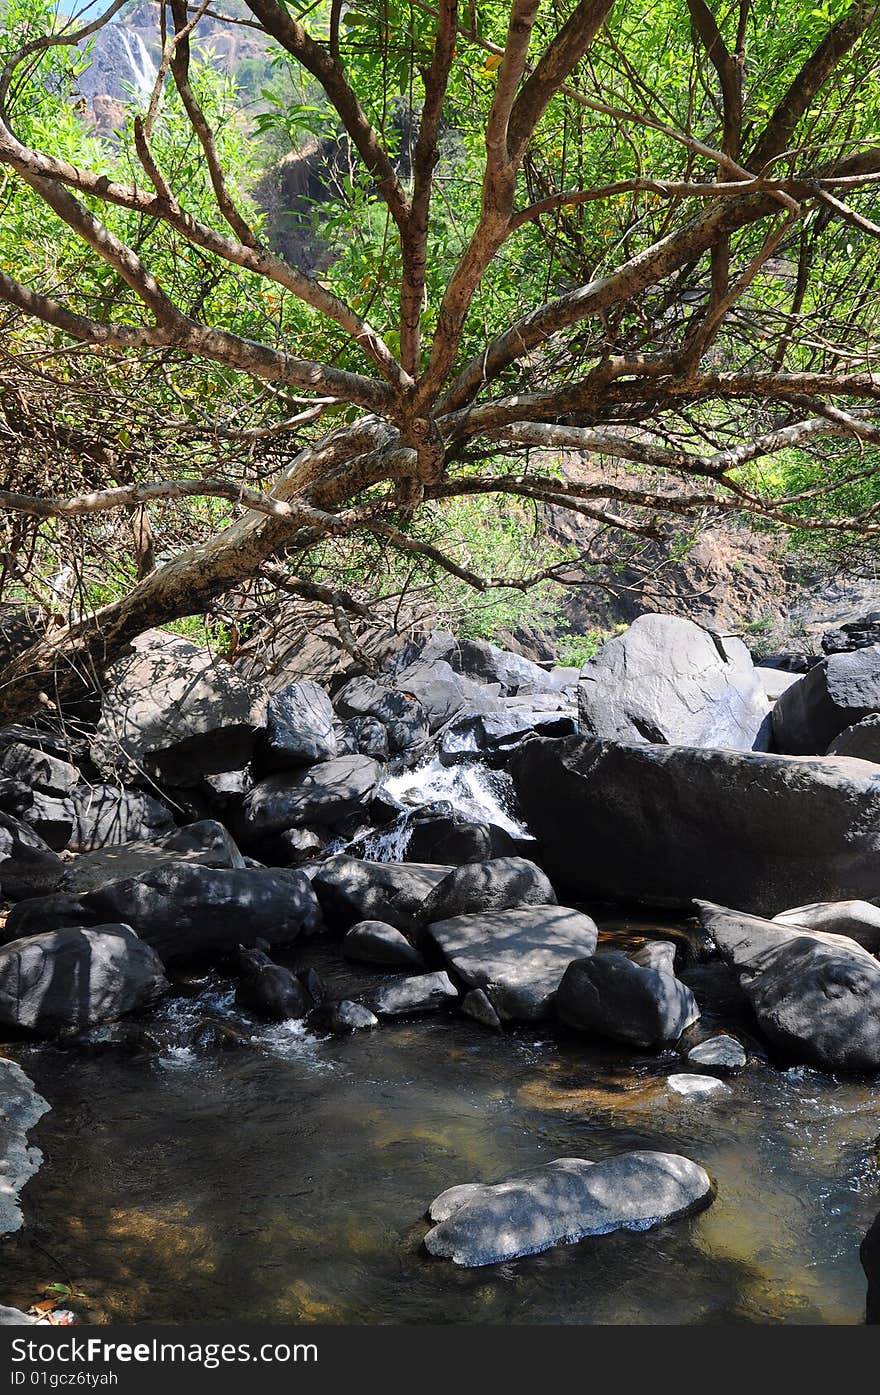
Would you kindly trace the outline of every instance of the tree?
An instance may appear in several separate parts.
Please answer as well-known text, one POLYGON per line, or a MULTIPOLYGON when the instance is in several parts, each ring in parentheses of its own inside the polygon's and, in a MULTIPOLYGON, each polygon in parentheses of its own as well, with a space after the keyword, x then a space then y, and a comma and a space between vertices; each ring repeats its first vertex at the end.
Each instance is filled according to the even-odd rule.
POLYGON ((275 561, 363 533, 481 587, 538 580, 478 576, 419 533, 420 509, 459 497, 515 498, 574 510, 590 528, 653 539, 669 519, 692 522, 718 509, 800 528, 872 539, 880 530, 880 501, 869 487, 879 469, 877 339, 880 5, 830 0, 814 9, 750 0, 713 8, 704 0, 667 0, 633 5, 587 0, 562 8, 528 0, 458 7, 457 0, 332 0, 327 7, 255 0, 231 8, 173 0, 155 6, 162 57, 154 86, 130 125, 129 177, 119 151, 77 163, 48 133, 29 141, 20 111, 39 103, 46 59, 71 51, 114 20, 125 0, 80 26, 37 3, 0 76, 0 161, 29 200, 64 229, 80 265, 61 296, 11 269, 0 271, 0 297, 21 324, 49 326, 60 342, 91 346, 104 362, 202 363, 272 391, 266 430, 294 432, 298 453, 268 481, 249 477, 247 460, 225 477, 155 472, 70 496, 60 488, 0 493, 0 504, 17 518, 54 519, 147 509, 177 498, 234 499, 247 511, 137 578, 123 596, 74 616, 0 673, 0 719, 9 720, 74 691, 143 629, 193 614, 275 561), (198 34, 238 24, 259 35, 311 93, 350 154, 348 238, 324 277, 308 275, 272 250, 224 162, 222 139, 199 92, 198 34), (234 273, 244 296, 262 286, 285 302, 273 333, 255 337, 237 310, 216 310, 207 291, 188 304, 172 288, 176 258, 197 255, 203 278, 234 273), (202 182, 162 161, 163 120, 185 120, 202 182), (600 468, 586 483, 567 480, 555 462, 567 450, 583 453, 600 468), (353 278, 354 250, 366 246, 365 293, 353 278), (797 488, 785 488, 792 461, 800 472, 797 488))

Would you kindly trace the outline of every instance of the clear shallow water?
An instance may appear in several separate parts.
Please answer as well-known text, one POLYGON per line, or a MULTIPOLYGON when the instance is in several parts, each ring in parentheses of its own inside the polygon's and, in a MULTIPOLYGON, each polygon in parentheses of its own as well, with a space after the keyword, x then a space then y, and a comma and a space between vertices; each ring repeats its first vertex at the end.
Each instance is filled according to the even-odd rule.
MULTIPOLYGON (((177 1048, 152 1058, 16 1047, 14 1053, 55 1107, 33 1133, 46 1164, 23 1193, 26 1229, 3 1242, 2 1301, 27 1306, 43 1283, 61 1279, 73 1284, 80 1321, 183 1321, 236 1319, 295 1323, 859 1323, 863 1317, 865 1283, 858 1260, 858 1243, 880 1206, 880 1188, 873 1141, 880 1130, 879 1090, 867 1081, 839 1081, 804 1069, 782 1070, 758 1061, 716 1097, 689 1101, 669 1095, 662 1079, 682 1067, 678 1053, 647 1057, 537 1035, 498 1037, 459 1017, 432 1017, 342 1039, 321 1039, 295 1025, 262 1029, 256 1046, 202 1056, 177 1048), (466 1271, 427 1257, 421 1246, 426 1204, 449 1184, 490 1178, 564 1154, 598 1158, 628 1147, 669 1148, 705 1164, 719 1184, 716 1203, 700 1216, 643 1234, 615 1234, 498 1266, 466 1271)), ((159 1020, 196 1020, 203 1010, 229 1015, 230 989, 221 984, 160 1009, 159 1020)), ((345 992, 360 989, 378 977, 336 964, 322 948, 303 953, 345 992)))

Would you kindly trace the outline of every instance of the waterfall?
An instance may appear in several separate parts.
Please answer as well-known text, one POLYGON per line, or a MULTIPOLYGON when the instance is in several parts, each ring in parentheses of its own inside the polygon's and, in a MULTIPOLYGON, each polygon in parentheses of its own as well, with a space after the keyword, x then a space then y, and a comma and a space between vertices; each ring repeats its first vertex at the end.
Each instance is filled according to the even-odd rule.
POLYGON ((133 36, 134 46, 124 26, 120 25, 119 30, 131 70, 134 83, 141 95, 148 96, 151 92, 157 76, 157 67, 148 52, 141 35, 135 31, 133 36))

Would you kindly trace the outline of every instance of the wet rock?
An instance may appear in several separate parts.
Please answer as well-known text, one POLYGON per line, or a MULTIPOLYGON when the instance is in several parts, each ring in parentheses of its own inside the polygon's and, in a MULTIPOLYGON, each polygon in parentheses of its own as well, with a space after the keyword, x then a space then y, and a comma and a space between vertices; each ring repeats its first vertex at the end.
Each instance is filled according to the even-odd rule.
POLYGON ((260 938, 273 945, 290 943, 301 933, 316 930, 322 917, 309 880, 301 871, 282 870, 216 869, 179 861, 124 881, 112 883, 80 897, 85 913, 95 918, 121 919, 122 913, 145 942, 153 946, 164 961, 200 953, 215 954, 233 949, 239 944, 252 945, 260 938))
POLYGON ((676 946, 671 942, 659 940, 649 942, 629 956, 633 963, 643 968, 655 970, 662 973, 674 975, 676 946))
POLYGON ((223 825, 213 820, 205 820, 179 828, 151 843, 138 842, 106 847, 82 855, 66 868, 60 890, 73 896, 95 890, 112 882, 129 879, 148 871, 183 862, 214 868, 243 868, 244 860, 233 839, 223 825))
POLYGON ((421 908, 434 887, 446 877, 451 869, 445 866, 369 862, 339 854, 322 863, 313 876, 312 883, 329 928, 343 930, 360 921, 371 919, 383 921, 403 931, 409 930, 417 921, 421 908))
POLYGON ((846 730, 880 709, 880 643, 848 653, 835 653, 815 666, 779 698, 773 710, 773 743, 777 750, 794 754, 814 754, 828 751, 830 744, 846 730))
POLYGON ((561 1158, 516 1174, 494 1185, 472 1183, 450 1188, 433 1201, 428 1215, 436 1223, 424 1238, 428 1252, 469 1267, 501 1262, 620 1229, 640 1231, 693 1213, 710 1205, 714 1194, 713 1182, 701 1166, 680 1155, 649 1151, 620 1153, 599 1163, 577 1158, 561 1158))
POLYGON ((435 1011, 458 1000, 458 992, 445 972, 435 972, 408 977, 401 977, 389 980, 371 994, 367 1004, 379 1017, 388 1016, 392 1017, 418 1015, 435 1011))
POLYGON ((215 658, 207 649, 167 633, 148 631, 132 644, 132 653, 113 665, 107 675, 100 719, 92 746, 92 757, 99 769, 108 774, 120 766, 120 756, 128 758, 126 769, 143 768, 169 786, 196 785, 205 773, 242 768, 252 756, 257 733, 266 722, 268 696, 260 686, 245 680, 232 665, 215 658))
POLYGON ((266 727, 261 736, 256 758, 262 771, 279 771, 334 758, 337 753, 333 706, 326 690, 310 679, 290 684, 273 695, 268 704, 266 727))
POLYGON ((187 1044, 193 1050, 206 1053, 221 1050, 235 1050, 251 1046, 251 1039, 246 1033, 229 1023, 214 1019, 202 1019, 191 1033, 187 1044))
POLYGON ((137 841, 151 841, 174 831, 175 825, 170 809, 162 802, 138 789, 112 784, 81 784, 71 792, 74 826, 68 847, 74 852, 87 852, 102 847, 137 841))
POLYGON ((695 1075, 683 1073, 668 1076, 666 1082, 667 1086, 672 1093, 687 1098, 697 1098, 720 1094, 725 1092, 729 1089, 722 1081, 711 1076, 695 1075))
POLYGON ((648 1049, 677 1041, 685 1029, 699 1018, 699 1009, 690 990, 670 973, 640 966, 621 951, 610 951, 590 958, 577 959, 569 965, 560 984, 556 999, 556 1013, 565 1025, 588 1034, 648 1049))
POLYGON ((773 922, 794 929, 801 927, 811 931, 821 931, 850 938, 874 955, 880 952, 880 908, 867 901, 859 900, 840 901, 816 903, 792 908, 773 916, 773 922))
POLYGON ((472 989, 464 995, 461 1001, 461 1012, 470 1017, 481 1025, 497 1031, 502 1031, 502 1022, 486 993, 481 989, 472 989))
POLYGON ((691 621, 676 616, 653 614, 639 616, 624 634, 609 640, 582 669, 578 689, 580 733, 584 736, 642 744, 646 743, 749 750, 766 742, 765 726, 770 707, 745 646, 737 639, 719 638, 691 621))
POLYGON ((358 755, 343 755, 296 771, 275 773, 258 782, 245 798, 243 805, 243 826, 250 837, 257 838, 294 827, 335 825, 365 804, 379 783, 381 768, 373 759, 358 755))
POLYGON ((312 1006, 311 999, 295 975, 287 968, 277 964, 260 948, 247 948, 240 946, 237 957, 238 968, 242 976, 235 993, 235 1003, 265 1020, 279 1021, 304 1018, 312 1006))
POLYGON ((880 714, 872 714, 844 730, 833 740, 828 748, 828 754, 848 757, 880 764, 880 714))
POLYGON ((169 987, 156 952, 123 923, 97 925, 91 928, 67 927, 13 942, 0 949, 0 1023, 47 1037, 66 1030, 81 1030, 101 1022, 112 1021, 155 1000, 169 987))
MULTIPOLYGON (((28 1133, 49 1109, 48 1103, 37 1093, 33 1083, 16 1062, 0 1057, 0 1235, 17 1231, 22 1226, 23 1220, 18 1198, 23 1186, 38 1170, 44 1157, 39 1149, 28 1144, 28 1133)), ((8 1325, 20 1319, 5 1316, 18 1310, 0 1308, 0 1324, 8 1325)), ((29 1322, 34 1319, 23 1317, 23 1321, 29 1322)))
POLYGON ((399 690, 380 680, 364 676, 350 680, 335 696, 334 703, 337 713, 343 718, 373 717, 386 728, 389 749, 392 754, 403 754, 426 745, 429 735, 427 720, 420 702, 413 695, 399 690))
POLYGON ((64 865, 58 855, 31 829, 11 815, 0 813, 0 890, 5 899, 14 900, 47 894, 57 887, 63 875, 64 865))
POLYGON ((500 1019, 533 1022, 547 1017, 562 979, 570 963, 594 952, 598 933, 594 922, 586 915, 554 904, 457 916, 428 925, 426 938, 442 953, 447 964, 468 987, 483 989, 500 1019))
POLYGON ((545 906, 556 904, 556 896, 550 881, 536 864, 521 857, 504 857, 478 863, 469 863, 453 869, 430 893, 421 907, 420 918, 426 924, 479 912, 500 911, 527 906, 545 906))
POLYGON ((516 850, 515 840, 497 824, 471 821, 454 812, 446 814, 439 813, 415 818, 410 826, 410 833, 404 859, 420 862, 455 864, 478 862, 513 855, 516 850))
POLYGON ((742 988, 768 1041, 790 1058, 827 1070, 880 1070, 880 965, 866 950, 847 937, 782 925, 705 902, 696 902, 702 923, 716 944, 723 958, 737 970, 742 988))
POLYGON ((530 831, 536 836, 540 860, 554 881, 587 898, 671 906, 685 906, 694 895, 766 914, 802 902, 880 895, 880 773, 867 763, 835 758, 804 759, 771 754, 657 746, 633 746, 574 738, 561 741, 531 740, 511 760, 514 785, 530 831))
POLYGON ((686 1054, 687 1060, 694 1065, 727 1070, 736 1070, 747 1064, 747 1054, 741 1043, 733 1036, 722 1034, 707 1039, 690 1049, 686 1054))
POLYGON ((384 966, 417 968, 424 969, 424 961, 421 954, 415 949, 398 929, 384 922, 373 920, 365 920, 354 925, 345 935, 341 946, 346 958, 384 966))
POLYGON ((297 976, 301 984, 314 1005, 319 1006, 327 999, 327 989, 322 979, 315 969, 311 966, 299 972, 297 976))
POLYGON ((374 1028, 379 1025, 379 1018, 363 1004, 344 999, 323 1006, 315 1019, 322 1029, 336 1035, 344 1035, 360 1030, 374 1028))

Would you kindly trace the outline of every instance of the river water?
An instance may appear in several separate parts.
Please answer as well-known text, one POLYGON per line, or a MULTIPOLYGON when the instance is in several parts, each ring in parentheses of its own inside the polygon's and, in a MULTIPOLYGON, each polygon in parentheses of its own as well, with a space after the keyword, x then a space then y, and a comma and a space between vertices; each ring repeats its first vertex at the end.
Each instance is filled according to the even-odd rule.
MULTIPOLYGON (((54 1106, 32 1135, 47 1161, 22 1194, 27 1226, 4 1242, 2 1301, 27 1307, 46 1282, 68 1282, 79 1321, 185 1321, 237 1319, 292 1323, 859 1323, 865 1292, 857 1245, 880 1205, 874 1140, 879 1130, 877 1089, 868 1081, 838 1080, 801 1068, 785 1069, 758 1059, 716 1096, 687 1100, 670 1094, 664 1077, 682 1066, 677 1052, 646 1056, 535 1032, 497 1036, 458 1016, 436 1016, 343 1038, 320 1038, 295 1025, 260 1029, 252 1046, 200 1055, 170 1045, 153 1055, 99 1054, 20 1045, 11 1050, 54 1106), (423 1252, 424 1210, 436 1193, 457 1182, 488 1179, 565 1154, 596 1159, 627 1147, 671 1149, 702 1162, 718 1182, 718 1200, 702 1215, 645 1233, 618 1233, 494 1267, 464 1271, 423 1252)), ((155 1012, 158 1026, 181 1028, 206 1013, 236 1021, 229 980, 216 978, 198 991, 191 985, 155 1012)), ((314 963, 338 991, 361 992, 380 975, 345 965, 318 940, 288 960, 314 963)), ((604 942, 635 942, 632 925, 608 924, 604 942)), ((689 976, 698 993, 719 970, 697 964, 689 976)), ((729 1026, 734 1011, 723 984, 713 996, 729 1026)))

